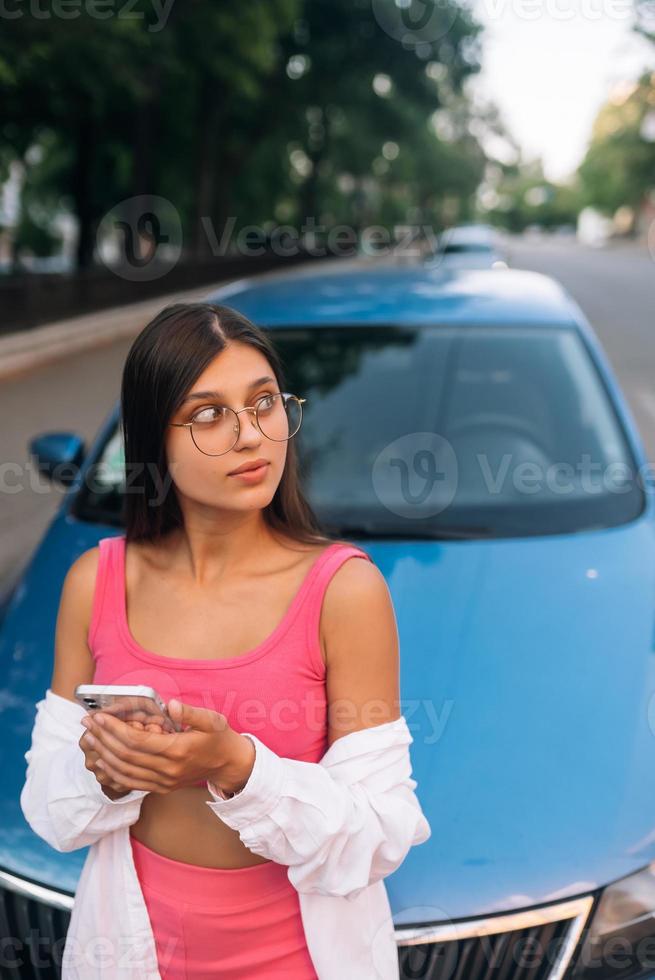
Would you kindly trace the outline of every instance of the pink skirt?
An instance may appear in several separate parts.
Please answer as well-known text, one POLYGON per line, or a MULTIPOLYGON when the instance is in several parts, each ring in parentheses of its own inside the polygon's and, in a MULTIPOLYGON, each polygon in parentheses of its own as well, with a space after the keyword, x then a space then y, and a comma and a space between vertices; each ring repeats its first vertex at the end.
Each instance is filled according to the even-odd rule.
POLYGON ((297 891, 288 879, 286 867, 271 861, 238 869, 218 869, 181 862, 158 854, 130 835, 134 863, 155 938, 159 971, 163 980, 318 980, 306 943, 297 891))

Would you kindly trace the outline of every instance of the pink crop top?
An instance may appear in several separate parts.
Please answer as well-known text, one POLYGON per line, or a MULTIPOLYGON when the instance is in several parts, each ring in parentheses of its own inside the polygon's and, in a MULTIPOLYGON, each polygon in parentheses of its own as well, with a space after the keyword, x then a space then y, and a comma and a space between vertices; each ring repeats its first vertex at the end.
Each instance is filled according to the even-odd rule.
MULTIPOLYGON (((234 731, 251 731, 280 756, 317 763, 327 749, 326 668, 320 652, 319 623, 323 595, 332 576, 346 559, 355 556, 373 559, 357 546, 334 541, 318 555, 276 629, 256 647, 235 657, 212 659, 173 658, 144 649, 131 634, 127 620, 125 578, 125 535, 105 537, 98 542, 100 551, 88 642, 95 661, 94 684, 144 684, 152 686, 166 703, 172 696, 197 707, 206 707, 224 714, 234 731)), ((194 785, 205 786, 204 780, 194 785)))

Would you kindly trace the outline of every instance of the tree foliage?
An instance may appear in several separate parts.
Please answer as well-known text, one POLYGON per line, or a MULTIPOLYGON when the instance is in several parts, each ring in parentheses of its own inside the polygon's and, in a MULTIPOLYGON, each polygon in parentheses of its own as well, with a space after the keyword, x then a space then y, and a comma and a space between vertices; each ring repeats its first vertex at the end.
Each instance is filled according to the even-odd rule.
MULTIPOLYGON (((5 178, 10 160, 20 160, 24 169, 23 211, 19 224, 26 241, 48 242, 48 216, 67 208, 78 222, 77 262, 80 269, 92 265, 97 228, 104 215, 119 202, 144 193, 167 197, 180 215, 187 249, 199 258, 212 250, 206 227, 211 224, 218 233, 230 217, 239 224, 316 221, 361 223, 379 218, 392 223, 420 215, 438 223, 449 209, 466 216, 486 159, 468 124, 472 114, 465 91, 466 80, 479 70, 480 27, 456 0, 430 0, 431 26, 427 36, 396 36, 385 19, 398 9, 393 0, 252 0, 247 5, 231 0, 189 0, 171 5, 163 22, 151 2, 136 0, 126 13, 101 18, 92 4, 75 7, 76 16, 62 17, 63 5, 44 9, 52 15, 37 17, 20 7, 21 16, 4 20, 0 37, 1 173, 5 178), (435 126, 435 114, 457 121, 450 136, 435 126)), ((427 10, 425 2, 411 1, 408 15, 427 10)))

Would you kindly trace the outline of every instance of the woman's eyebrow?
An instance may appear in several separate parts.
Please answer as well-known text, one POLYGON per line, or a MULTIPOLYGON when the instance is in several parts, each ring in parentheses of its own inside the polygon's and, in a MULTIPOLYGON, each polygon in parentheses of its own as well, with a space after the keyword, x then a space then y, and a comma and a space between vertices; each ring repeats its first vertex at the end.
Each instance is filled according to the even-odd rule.
MULTIPOLYGON (((192 393, 185 398, 183 403, 193 399, 216 398, 224 397, 224 394, 218 391, 198 391, 192 393)), ((250 391, 259 386, 265 383, 273 382, 276 380, 270 376, 263 376, 252 381, 245 390, 250 391)))

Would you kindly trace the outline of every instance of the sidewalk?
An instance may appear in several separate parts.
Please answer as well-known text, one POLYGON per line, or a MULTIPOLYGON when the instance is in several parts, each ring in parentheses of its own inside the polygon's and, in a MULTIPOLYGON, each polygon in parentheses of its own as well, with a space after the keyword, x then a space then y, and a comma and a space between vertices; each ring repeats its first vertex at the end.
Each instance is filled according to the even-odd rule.
POLYGON ((120 338, 136 335, 157 312, 170 303, 175 302, 202 300, 212 292, 242 279, 238 277, 203 286, 196 289, 158 296, 144 301, 82 315, 41 326, 26 329, 0 337, 0 381, 27 373, 38 367, 65 357, 69 354, 109 344, 120 338))

